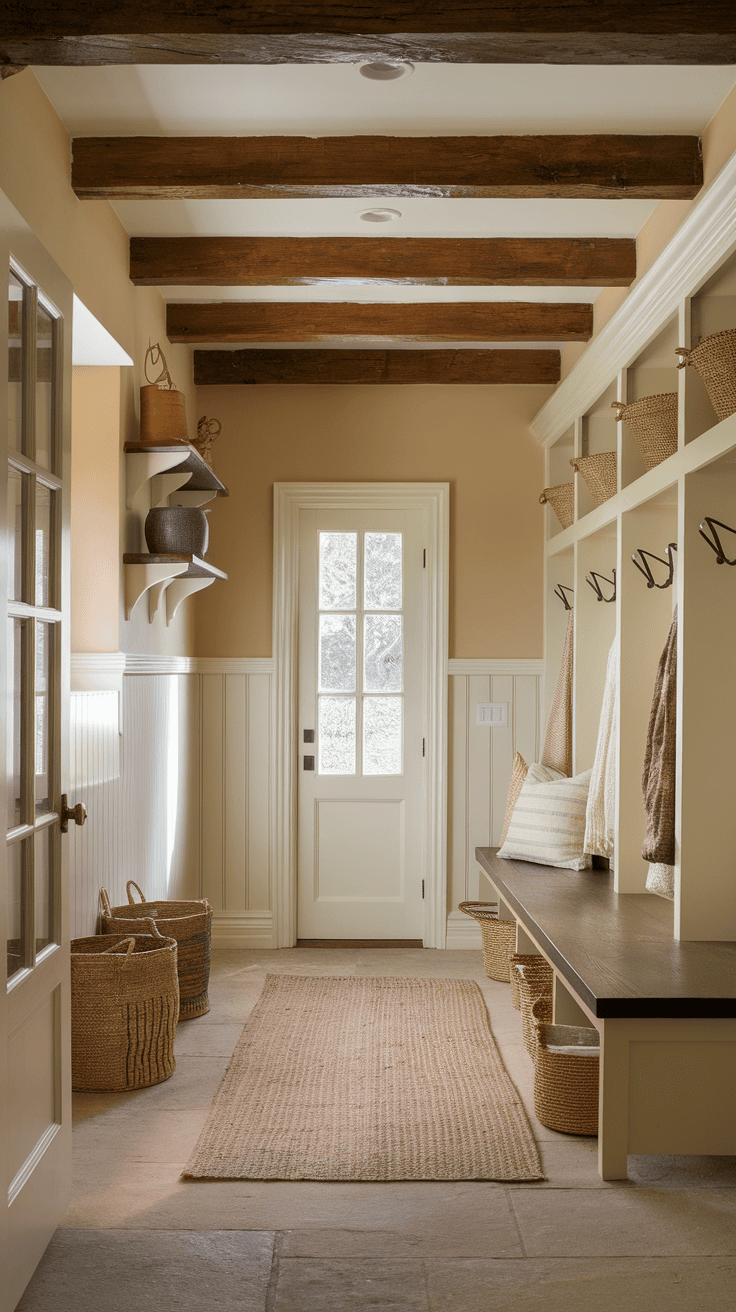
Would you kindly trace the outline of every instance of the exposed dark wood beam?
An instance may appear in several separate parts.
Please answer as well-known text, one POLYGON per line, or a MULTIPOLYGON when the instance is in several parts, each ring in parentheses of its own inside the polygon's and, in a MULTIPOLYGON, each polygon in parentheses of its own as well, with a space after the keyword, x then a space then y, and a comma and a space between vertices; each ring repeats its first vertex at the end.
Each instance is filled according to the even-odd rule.
POLYGON ((258 137, 115 137, 79 138, 73 141, 72 187, 81 199, 198 198, 250 199, 288 197, 380 197, 385 196, 555 198, 563 197, 675 199, 693 198, 703 183, 701 144, 696 136, 600 135, 428 137, 363 136, 315 138, 280 136, 258 137))
POLYGON ((2 7, 2 59, 6 64, 239 63, 353 62, 367 60, 410 60, 416 62, 633 64, 728 64, 736 62, 736 11, 730 0, 617 0, 594 4, 587 0, 509 0, 491 6, 486 0, 460 0, 444 5, 419 4, 416 0, 396 0, 390 5, 367 0, 353 7, 334 0, 288 0, 278 5, 259 6, 239 0, 210 4, 202 0, 162 0, 154 5, 135 0, 104 6, 91 0, 5 0, 2 7))
POLYGON ((148 286, 260 286, 385 284, 455 286, 628 286, 636 276, 636 243, 628 239, 511 238, 493 239, 403 238, 256 238, 186 237, 182 238, 133 238, 130 243, 130 276, 133 284, 148 286))
POLYGON ((172 303, 167 304, 167 334, 171 342, 191 343, 337 342, 370 341, 379 343, 402 342, 425 342, 587 341, 592 334, 593 312, 592 304, 577 304, 498 302, 385 304, 268 302, 172 303))
POLYGON ((333 384, 520 384, 527 383, 556 384, 560 377, 560 351, 539 349, 473 350, 350 350, 314 349, 266 350, 251 349, 236 351, 198 350, 194 352, 194 385, 333 384))

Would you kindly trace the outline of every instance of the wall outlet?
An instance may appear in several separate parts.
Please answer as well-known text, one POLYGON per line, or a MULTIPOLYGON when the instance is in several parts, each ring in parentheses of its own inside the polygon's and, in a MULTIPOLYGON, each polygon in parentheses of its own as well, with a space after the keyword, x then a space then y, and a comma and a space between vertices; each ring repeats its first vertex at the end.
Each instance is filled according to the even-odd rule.
POLYGON ((508 727, 508 703, 478 703, 476 709, 476 726, 481 727, 508 727))

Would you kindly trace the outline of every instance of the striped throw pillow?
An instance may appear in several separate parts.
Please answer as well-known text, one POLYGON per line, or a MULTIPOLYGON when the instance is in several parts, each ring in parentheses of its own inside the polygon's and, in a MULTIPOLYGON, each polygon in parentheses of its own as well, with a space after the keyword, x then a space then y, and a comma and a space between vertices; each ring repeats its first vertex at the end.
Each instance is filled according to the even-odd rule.
POLYGON ((590 857, 583 853, 587 802, 592 771, 588 770, 570 779, 564 778, 548 782, 537 782, 528 777, 523 785, 511 817, 505 843, 498 853, 501 858, 522 860, 579 871, 591 867, 590 857))

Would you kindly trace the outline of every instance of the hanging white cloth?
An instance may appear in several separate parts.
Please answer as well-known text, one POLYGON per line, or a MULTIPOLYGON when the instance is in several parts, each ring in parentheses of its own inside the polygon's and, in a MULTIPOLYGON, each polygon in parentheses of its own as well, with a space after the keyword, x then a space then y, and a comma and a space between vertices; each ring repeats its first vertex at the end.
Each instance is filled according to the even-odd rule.
POLYGON ((618 718, 618 662, 617 645, 615 639, 609 651, 595 757, 587 806, 584 852, 609 858, 613 856, 614 845, 616 773, 616 730, 618 718))

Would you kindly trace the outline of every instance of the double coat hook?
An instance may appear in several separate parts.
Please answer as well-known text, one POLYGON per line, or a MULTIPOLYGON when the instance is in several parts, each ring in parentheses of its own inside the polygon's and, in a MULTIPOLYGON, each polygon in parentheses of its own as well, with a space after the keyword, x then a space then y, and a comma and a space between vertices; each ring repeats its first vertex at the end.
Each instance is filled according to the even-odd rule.
POLYGON ((673 553, 677 548, 677 543, 669 543, 666 549, 668 558, 659 557, 640 548, 631 557, 632 561, 646 579, 648 588, 666 589, 672 584, 674 576, 674 560, 673 553), (662 583, 656 583, 649 561, 653 559, 668 567, 669 572, 666 580, 662 583))
POLYGON ((554 595, 558 597, 562 602, 566 611, 572 611, 573 607, 565 594, 569 592, 574 596, 574 592, 573 588, 566 585, 558 584, 557 585, 554 590, 554 595))
POLYGON ((736 565, 736 559, 731 560, 726 557, 716 527, 720 528, 735 534, 736 530, 722 522, 710 517, 705 517, 704 521, 699 526, 700 534, 716 554, 716 564, 736 565), (712 536, 712 541, 705 530, 706 526, 712 536))
POLYGON ((596 594, 596 600, 608 603, 616 601, 616 570, 612 569, 613 578, 610 579, 591 570, 590 576, 586 576, 586 581, 596 594), (607 597, 604 595, 600 585, 601 581, 609 585, 613 590, 612 595, 607 597))

